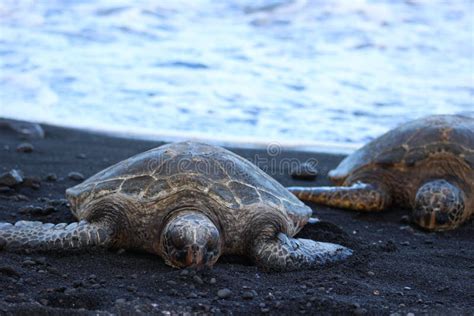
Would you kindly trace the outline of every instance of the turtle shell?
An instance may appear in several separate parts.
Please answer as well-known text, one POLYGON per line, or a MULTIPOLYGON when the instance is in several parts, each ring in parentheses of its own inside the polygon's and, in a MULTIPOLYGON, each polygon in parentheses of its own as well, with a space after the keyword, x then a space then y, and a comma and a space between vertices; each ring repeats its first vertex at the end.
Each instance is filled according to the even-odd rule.
POLYGON ((337 183, 342 183, 349 175, 363 168, 374 168, 378 167, 391 168, 398 166, 410 167, 422 160, 427 159, 434 154, 441 152, 448 152, 465 160, 470 167, 474 169, 474 118, 460 115, 436 115, 408 122, 375 139, 345 158, 338 167, 329 173, 330 178, 337 183))
POLYGON ((116 193, 124 194, 138 201, 149 201, 156 202, 181 191, 193 190, 205 193, 220 204, 234 210, 245 209, 252 209, 248 206, 257 204, 283 211, 293 219, 293 214, 309 218, 311 214, 311 208, 307 207, 275 180, 249 161, 229 151, 219 147, 193 142, 181 142, 162 146, 142 153, 120 162, 100 172, 78 185, 67 190, 66 194, 71 203, 73 212, 79 217, 84 205, 99 198, 116 193))

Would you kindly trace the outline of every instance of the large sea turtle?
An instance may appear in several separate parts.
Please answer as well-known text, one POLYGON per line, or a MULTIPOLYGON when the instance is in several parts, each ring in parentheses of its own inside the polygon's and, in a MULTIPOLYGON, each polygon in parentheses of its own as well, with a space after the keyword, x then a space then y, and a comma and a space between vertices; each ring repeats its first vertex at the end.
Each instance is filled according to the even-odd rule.
POLYGON ((250 162, 222 148, 191 142, 184 142, 162 146, 129 158, 100 172, 78 185, 65 191, 73 213, 79 222, 68 224, 49 224, 21 221, 14 224, 0 223, 0 242, 6 250, 33 249, 59 251, 96 246, 111 247, 145 251, 159 255, 172 267, 212 266, 222 254, 247 255, 263 268, 282 270, 290 270, 313 266, 343 259, 351 255, 351 250, 339 245, 304 239, 291 238, 309 221, 312 211, 277 182, 250 162))
POLYGON ((336 187, 293 187, 287 188, 301 199, 336 207, 345 208, 361 211, 379 211, 395 206, 413 209, 412 217, 415 223, 429 230, 443 230, 454 229, 474 214, 474 118, 455 115, 439 115, 426 117, 403 124, 369 143, 344 159, 335 170, 330 171, 329 176, 337 185, 343 185, 336 187))

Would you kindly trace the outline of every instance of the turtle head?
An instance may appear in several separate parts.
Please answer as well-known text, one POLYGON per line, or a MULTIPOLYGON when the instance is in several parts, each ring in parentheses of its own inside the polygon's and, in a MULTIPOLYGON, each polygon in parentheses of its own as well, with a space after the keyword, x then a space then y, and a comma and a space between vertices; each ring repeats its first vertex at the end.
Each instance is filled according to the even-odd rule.
POLYGON ((413 214, 413 221, 420 226, 428 230, 448 230, 453 229, 460 225, 468 216, 465 206, 465 196, 464 192, 454 185, 445 180, 436 180, 428 182, 421 186, 416 195, 415 206, 413 214))
POLYGON ((166 262, 172 266, 180 268, 185 267, 196 267, 198 268, 206 266, 210 267, 217 261, 221 253, 222 242, 221 241, 219 230, 209 217, 197 211, 184 211, 179 213, 165 224, 161 237, 163 256, 166 262))

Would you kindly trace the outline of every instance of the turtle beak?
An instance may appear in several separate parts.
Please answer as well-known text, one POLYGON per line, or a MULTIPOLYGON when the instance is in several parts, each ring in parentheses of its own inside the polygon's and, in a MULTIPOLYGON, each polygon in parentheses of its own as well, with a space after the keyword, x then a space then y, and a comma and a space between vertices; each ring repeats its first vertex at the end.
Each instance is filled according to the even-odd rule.
POLYGON ((204 257, 203 248, 197 245, 192 245, 187 249, 186 262, 186 266, 201 266, 205 263, 203 261, 204 257))
POLYGON ((448 214, 444 213, 432 212, 431 213, 423 214, 424 215, 413 216, 414 222, 415 222, 420 226, 425 229, 430 230, 442 230, 447 228, 445 227, 449 227, 449 219, 448 214))
POLYGON ((434 228, 436 219, 434 213, 427 213, 425 214, 414 214, 412 217, 413 221, 425 229, 431 230, 434 228))

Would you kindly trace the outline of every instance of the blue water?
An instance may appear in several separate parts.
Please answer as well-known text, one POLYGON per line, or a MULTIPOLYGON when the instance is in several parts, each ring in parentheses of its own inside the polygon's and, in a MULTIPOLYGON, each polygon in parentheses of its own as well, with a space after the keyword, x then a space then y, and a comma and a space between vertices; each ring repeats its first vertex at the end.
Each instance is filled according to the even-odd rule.
POLYGON ((269 141, 306 142, 321 141, 356 144, 365 142, 406 120, 430 114, 471 112, 474 108, 474 1, 371 1, 367 0, 309 1, 262 0, 256 1, 217 1, 207 0, 173 1, 1 0, 0 8, 0 115, 76 127, 168 135, 199 135, 210 138, 261 139, 269 141))

